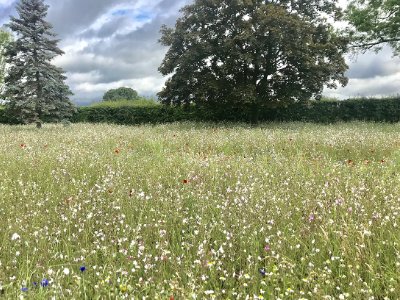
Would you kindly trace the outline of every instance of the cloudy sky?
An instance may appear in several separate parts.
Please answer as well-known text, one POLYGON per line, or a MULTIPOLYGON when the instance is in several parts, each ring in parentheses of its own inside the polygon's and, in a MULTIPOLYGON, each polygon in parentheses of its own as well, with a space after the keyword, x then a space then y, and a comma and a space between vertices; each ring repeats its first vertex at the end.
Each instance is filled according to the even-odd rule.
MULTIPOLYGON (((67 54, 56 59, 55 63, 63 68, 67 73, 69 85, 74 93, 73 100, 79 104, 85 104, 100 100, 106 90, 123 86, 132 87, 142 95, 153 96, 162 89, 165 79, 157 71, 167 49, 158 44, 159 31, 162 24, 173 26, 179 14, 179 9, 193 0, 46 0, 50 7, 48 17, 61 41, 60 46, 67 54)), ((373 52, 348 59, 349 67, 348 76, 350 80, 347 87, 334 90, 325 90, 324 95, 337 97, 342 99, 355 96, 379 96, 400 94, 400 58, 393 58, 390 49, 385 49, 378 54, 373 52)), ((14 7, 16 0, 0 0, 0 25, 8 22, 10 15, 15 15, 14 7)), ((347 0, 341 0, 344 4, 347 0)))

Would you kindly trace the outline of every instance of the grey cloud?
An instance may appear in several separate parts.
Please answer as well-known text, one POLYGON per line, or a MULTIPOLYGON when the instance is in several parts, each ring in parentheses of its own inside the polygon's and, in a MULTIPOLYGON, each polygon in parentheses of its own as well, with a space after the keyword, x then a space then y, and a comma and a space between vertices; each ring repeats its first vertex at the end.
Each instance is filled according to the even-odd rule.
MULTIPOLYGON (((48 0, 47 2, 50 6, 48 18, 53 25, 55 30, 60 36, 62 38, 69 35, 86 29, 99 17, 105 13, 111 8, 118 4, 130 3, 129 4, 138 2, 138 0, 58 0, 48 0)), ((178 9, 191 1, 192 0, 163 0, 155 9, 157 14, 162 17, 167 16, 171 14, 176 15, 178 9)))
MULTIPOLYGON (((107 40, 101 39, 95 42, 91 43, 79 53, 81 59, 69 61, 62 66, 70 72, 88 72, 95 70, 100 75, 91 82, 95 83, 108 83, 127 78, 135 79, 150 76, 162 76, 158 74, 158 68, 167 50, 159 44, 158 40, 160 36, 159 32, 161 25, 165 23, 170 24, 174 22, 177 17, 170 17, 166 19, 155 18, 152 22, 146 24, 135 31, 125 34, 118 34, 107 40)), ((108 30, 110 37, 118 27, 114 27, 115 30, 109 30, 109 24, 106 24, 96 32, 92 31, 83 33, 84 38, 92 37, 101 38, 103 32, 108 30)))
POLYGON ((48 20, 53 24, 55 31, 59 34, 61 38, 75 33, 77 31, 86 29, 91 24, 100 16, 106 12, 109 8, 117 3, 126 2, 124 1, 96 0, 49 0, 48 3, 50 7, 48 16, 48 20))
POLYGON ((98 38, 106 38, 111 36, 117 32, 119 28, 120 28, 127 25, 128 21, 126 17, 116 17, 116 18, 105 24, 99 29, 98 30, 94 30, 92 29, 84 31, 80 36, 80 37, 85 38, 91 38, 95 37, 98 38))
POLYGON ((341 98, 341 99, 357 97, 374 97, 395 96, 400 94, 399 86, 400 78, 400 73, 388 77, 384 77, 363 79, 350 79, 349 85, 344 88, 340 88, 336 90, 326 90, 326 95, 341 98))
POLYGON ((352 79, 362 79, 373 78, 379 76, 386 76, 394 74, 400 71, 400 57, 392 57, 392 52, 390 48, 384 47, 380 53, 378 54, 372 51, 368 52, 364 54, 360 54, 352 58, 349 62, 350 67, 347 76, 352 79))

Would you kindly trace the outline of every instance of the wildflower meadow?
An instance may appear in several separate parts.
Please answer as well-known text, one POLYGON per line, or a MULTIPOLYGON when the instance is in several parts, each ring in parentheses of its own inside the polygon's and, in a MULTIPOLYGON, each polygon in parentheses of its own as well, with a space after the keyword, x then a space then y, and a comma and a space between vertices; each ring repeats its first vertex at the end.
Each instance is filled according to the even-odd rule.
POLYGON ((297 123, 250 125, 176 123, 167 125, 145 125, 133 127, 100 124, 45 125, 41 131, 32 126, 0 126, 0 299, 164 299, 168 300, 209 299, 400 299, 400 124, 359 123, 324 125, 297 123))

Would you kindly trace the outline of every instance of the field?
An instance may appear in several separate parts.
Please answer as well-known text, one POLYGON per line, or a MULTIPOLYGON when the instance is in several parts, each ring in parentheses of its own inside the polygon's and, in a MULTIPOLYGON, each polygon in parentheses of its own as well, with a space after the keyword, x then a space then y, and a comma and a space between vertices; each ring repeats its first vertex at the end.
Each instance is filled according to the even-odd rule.
POLYGON ((41 131, 29 126, 0 127, 0 299, 50 299, 54 296, 58 299, 369 299, 400 299, 400 124, 355 123, 330 125, 315 125, 299 123, 269 124, 252 127, 245 125, 220 125, 183 123, 157 126, 119 127, 114 125, 75 124, 68 127, 47 124, 41 131))

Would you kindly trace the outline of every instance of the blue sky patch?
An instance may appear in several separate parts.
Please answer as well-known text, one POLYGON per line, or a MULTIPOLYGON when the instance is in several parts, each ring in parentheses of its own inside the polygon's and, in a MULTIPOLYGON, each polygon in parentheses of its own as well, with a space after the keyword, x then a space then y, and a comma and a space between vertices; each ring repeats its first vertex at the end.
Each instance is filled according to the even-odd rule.
POLYGON ((121 10, 117 10, 112 13, 113 16, 124 16, 132 14, 132 10, 120 9, 121 10))
POLYGON ((150 21, 153 17, 153 14, 150 13, 145 11, 135 11, 131 9, 119 9, 112 12, 113 17, 114 16, 130 17, 133 19, 142 22, 150 21))

